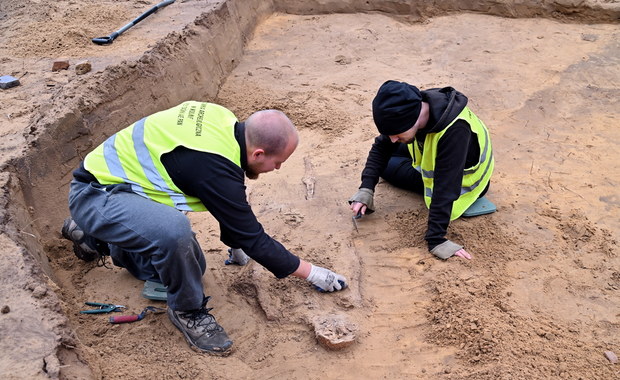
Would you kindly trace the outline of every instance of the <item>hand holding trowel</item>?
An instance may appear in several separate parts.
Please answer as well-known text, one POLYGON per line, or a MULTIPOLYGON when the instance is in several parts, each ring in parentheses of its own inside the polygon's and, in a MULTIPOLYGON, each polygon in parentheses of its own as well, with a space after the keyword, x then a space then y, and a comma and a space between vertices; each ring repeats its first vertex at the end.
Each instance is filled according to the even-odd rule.
POLYGON ((354 214, 352 217, 353 224, 356 232, 359 232, 357 224, 357 220, 361 218, 366 214, 370 214, 374 212, 374 191, 370 189, 364 188, 360 188, 356 194, 348 200, 350 207, 354 214))

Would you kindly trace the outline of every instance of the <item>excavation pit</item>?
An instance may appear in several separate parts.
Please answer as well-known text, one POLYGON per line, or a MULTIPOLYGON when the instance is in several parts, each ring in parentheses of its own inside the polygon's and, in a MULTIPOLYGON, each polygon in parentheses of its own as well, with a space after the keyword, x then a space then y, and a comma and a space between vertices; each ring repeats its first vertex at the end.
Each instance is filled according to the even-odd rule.
MULTIPOLYGON (((61 4, 55 11, 74 15, 80 32, 65 33, 64 46, 20 43, 14 31, 0 30, 9 40, 0 68, 21 81, 21 86, 3 90, 3 198, 1 351, 0 372, 16 378, 184 378, 313 378, 321 375, 330 378, 423 378, 443 376, 487 378, 572 376, 586 378, 611 378, 615 373, 602 354, 620 343, 614 331, 620 299, 613 287, 619 287, 617 233, 618 132, 609 126, 618 123, 618 2, 553 3, 437 2, 435 8, 406 1, 346 1, 290 2, 286 1, 178 1, 129 31, 105 50, 72 42, 98 31, 77 21, 96 23, 84 9, 61 4), (214 313, 235 342, 235 352, 225 359, 195 354, 163 313, 133 324, 109 325, 106 316, 79 315, 86 301, 121 303, 137 314, 152 302, 141 297, 142 283, 119 268, 105 268, 77 260, 58 231, 68 213, 65 201, 71 174, 85 154, 117 130, 149 114, 189 99, 211 101, 227 106, 242 120, 256 109, 277 108, 288 114, 300 130, 301 145, 281 170, 248 182, 248 199, 265 229, 297 255, 346 274, 351 289, 336 295, 318 294, 298 279, 277 280, 256 264, 243 269, 223 266, 227 248, 219 241, 219 226, 207 212, 190 216, 208 262, 204 291, 213 298, 214 313), (435 262, 424 248, 425 208, 419 199, 380 182, 377 190, 381 213, 360 222, 359 233, 353 230, 345 200, 357 189, 364 160, 376 134, 369 105, 379 85, 386 79, 405 80, 423 89, 451 85, 470 97, 470 105, 488 125, 495 143, 497 170, 490 194, 500 210, 491 217, 456 221, 449 231, 475 251, 473 262, 435 262), (316 343, 309 320, 324 311, 342 313, 359 326, 356 344, 340 352, 326 351, 316 343), (90 59, 94 71, 77 77, 75 72, 48 73, 48 61, 63 57, 74 63, 90 59)), ((117 14, 119 23, 144 9, 139 1, 103 3, 104 15, 117 14)), ((43 25, 47 17, 33 9, 29 19, 8 6, 1 12, 43 25)), ((107 18, 100 27, 117 27, 107 18)))

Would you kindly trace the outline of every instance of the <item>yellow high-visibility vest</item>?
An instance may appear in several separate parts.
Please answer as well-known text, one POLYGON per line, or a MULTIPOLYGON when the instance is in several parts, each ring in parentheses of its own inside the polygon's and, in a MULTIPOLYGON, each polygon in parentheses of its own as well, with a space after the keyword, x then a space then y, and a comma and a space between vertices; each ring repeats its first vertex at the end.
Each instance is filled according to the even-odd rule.
POLYGON ((134 192, 147 198, 176 208, 182 211, 207 211, 206 207, 198 198, 184 194, 173 182, 161 162, 161 156, 180 146, 199 151, 217 154, 229 160, 240 167, 240 147, 234 136, 234 129, 237 118, 230 110, 216 104, 193 101, 187 101, 175 107, 147 116, 113 135, 86 156, 83 166, 103 185, 123 183, 130 184, 134 192))
POLYGON ((459 119, 466 121, 477 138, 480 149, 479 161, 476 165, 464 169, 460 195, 453 204, 451 216, 451 220, 457 219, 476 201, 489 182, 494 168, 494 158, 488 129, 484 123, 466 106, 461 113, 445 128, 439 132, 427 134, 423 144, 423 153, 419 149, 417 140, 407 146, 413 159, 413 167, 421 173, 424 185, 424 197, 427 208, 431 208, 434 180, 434 171, 439 140, 448 129, 459 119))

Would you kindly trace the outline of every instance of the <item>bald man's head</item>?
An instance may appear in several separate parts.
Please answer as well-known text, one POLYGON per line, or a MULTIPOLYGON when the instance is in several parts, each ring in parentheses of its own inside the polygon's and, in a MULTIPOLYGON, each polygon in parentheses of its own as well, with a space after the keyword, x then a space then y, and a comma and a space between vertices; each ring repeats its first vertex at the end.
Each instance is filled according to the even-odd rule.
POLYGON ((291 155, 296 148, 299 140, 298 134, 296 128, 290 120, 283 112, 276 110, 264 110, 253 113, 245 122, 245 129, 247 160, 248 167, 245 175, 252 179, 256 179, 260 173, 264 173, 280 168, 281 164, 291 155))
POLYGON ((259 148, 264 149, 265 153, 269 155, 281 153, 292 142, 296 147, 298 140, 298 135, 295 127, 288 117, 282 112, 277 110, 263 110, 253 113, 245 122, 246 143, 249 148, 259 148))

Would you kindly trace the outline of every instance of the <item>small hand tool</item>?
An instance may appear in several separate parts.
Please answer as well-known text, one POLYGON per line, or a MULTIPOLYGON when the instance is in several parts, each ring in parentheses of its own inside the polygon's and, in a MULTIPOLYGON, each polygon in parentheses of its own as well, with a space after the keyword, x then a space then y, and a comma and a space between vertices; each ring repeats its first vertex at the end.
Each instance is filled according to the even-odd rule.
POLYGON ((363 217, 363 215, 360 208, 360 210, 356 213, 358 214, 352 216, 352 219, 354 227, 357 233, 359 233, 357 222, 357 219, 359 219, 363 217))
MULTIPOLYGON (((318 286, 314 285, 314 289, 319 292, 324 293, 326 293, 326 291, 322 288, 318 286)), ((340 280, 338 280, 338 282, 343 290, 345 287, 346 289, 347 285, 344 281, 340 280)))
POLYGON ((109 322, 115 324, 125 323, 129 323, 142 320, 146 315, 148 311, 150 311, 156 314, 162 313, 166 311, 166 309, 151 306, 147 306, 140 314, 136 315, 132 315, 112 316, 109 318, 109 322))
POLYGON ((91 302, 85 302, 86 305, 92 306, 96 306, 97 308, 96 309, 86 310, 80 311, 80 313, 89 314, 94 314, 114 312, 120 312, 121 308, 125 308, 125 306, 121 305, 117 305, 105 303, 91 302))

